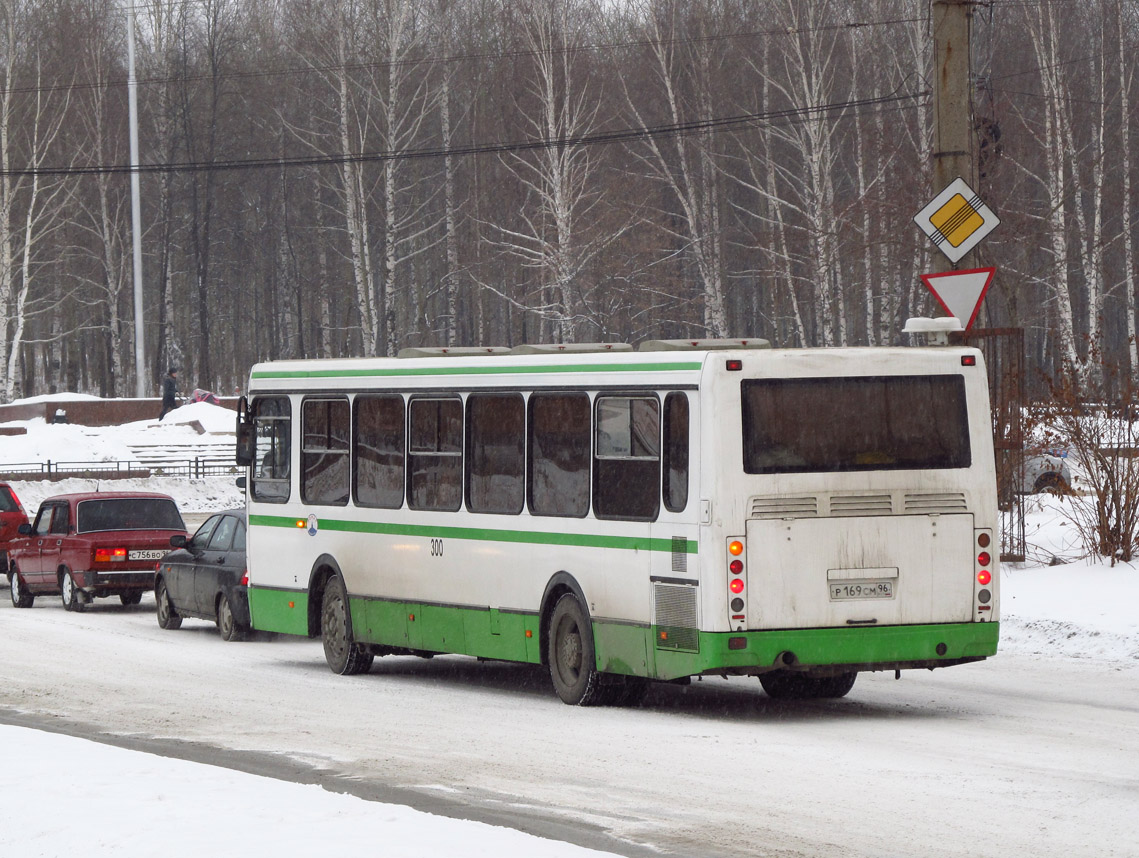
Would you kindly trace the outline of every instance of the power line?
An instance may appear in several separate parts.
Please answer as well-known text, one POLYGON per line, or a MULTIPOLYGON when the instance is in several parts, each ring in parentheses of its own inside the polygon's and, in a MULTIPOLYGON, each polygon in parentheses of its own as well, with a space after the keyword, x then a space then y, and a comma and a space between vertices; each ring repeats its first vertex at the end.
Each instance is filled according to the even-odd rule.
MULTIPOLYGON (((715 132, 757 122, 802 121, 817 116, 840 115, 846 111, 916 102, 929 97, 927 90, 914 93, 900 94, 802 107, 654 126, 643 126, 576 136, 472 145, 447 148, 435 147, 323 156, 232 159, 208 162, 202 161, 139 165, 138 173, 200 172, 263 169, 277 169, 381 162, 393 160, 418 160, 446 157, 532 151, 571 146, 605 145, 632 140, 715 132)), ((118 164, 84 167, 51 167, 0 171, 0 176, 19 177, 51 177, 93 175, 130 174, 131 166, 118 164)))

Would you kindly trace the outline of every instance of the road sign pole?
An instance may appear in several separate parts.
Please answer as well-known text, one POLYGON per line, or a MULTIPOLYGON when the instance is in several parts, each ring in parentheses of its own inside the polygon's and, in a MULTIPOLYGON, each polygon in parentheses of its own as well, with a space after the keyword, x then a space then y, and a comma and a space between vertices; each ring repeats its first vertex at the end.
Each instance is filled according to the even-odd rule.
MULTIPOLYGON (((934 44, 934 89, 933 94, 934 118, 932 161, 933 193, 938 194, 957 178, 963 178, 971 187, 976 187, 974 147, 972 124, 971 67, 971 29, 973 0, 931 0, 934 44)), ((934 254, 933 266, 936 273, 961 268, 973 268, 971 253, 954 264, 940 254, 934 254)))

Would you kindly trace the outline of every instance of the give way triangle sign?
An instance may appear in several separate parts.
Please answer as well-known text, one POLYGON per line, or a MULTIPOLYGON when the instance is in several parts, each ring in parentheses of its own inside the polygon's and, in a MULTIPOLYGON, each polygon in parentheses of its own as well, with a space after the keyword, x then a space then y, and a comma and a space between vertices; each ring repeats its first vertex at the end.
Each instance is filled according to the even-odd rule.
POLYGON ((982 302, 995 274, 995 267, 982 268, 920 275, 923 282, 944 310, 961 321, 963 329, 967 331, 974 323, 982 302))

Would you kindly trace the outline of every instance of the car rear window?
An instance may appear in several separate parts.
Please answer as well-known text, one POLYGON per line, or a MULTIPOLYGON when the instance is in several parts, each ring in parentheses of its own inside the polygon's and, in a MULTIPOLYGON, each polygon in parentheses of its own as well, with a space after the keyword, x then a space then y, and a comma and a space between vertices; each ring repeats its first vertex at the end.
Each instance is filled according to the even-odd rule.
POLYGON ((112 498, 80 502, 78 506, 78 519, 77 530, 81 533, 116 530, 184 530, 185 527, 174 500, 159 498, 112 498))
POLYGON ((0 486, 0 512, 18 512, 20 508, 14 496, 9 487, 5 486, 0 486))

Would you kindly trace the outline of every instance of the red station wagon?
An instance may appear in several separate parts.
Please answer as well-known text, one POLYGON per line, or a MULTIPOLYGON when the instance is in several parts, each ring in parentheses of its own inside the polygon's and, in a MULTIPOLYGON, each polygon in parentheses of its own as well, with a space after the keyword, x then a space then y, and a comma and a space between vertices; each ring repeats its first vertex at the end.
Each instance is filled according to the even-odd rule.
POLYGON ((0 574, 6 574, 9 568, 8 551, 12 540, 19 538, 18 529, 21 524, 28 524, 28 519, 21 503, 9 484, 0 482, 0 574))
POLYGON ((124 605, 139 604, 142 594, 153 586, 154 563, 169 551, 171 536, 187 534, 175 501, 169 495, 147 492, 87 492, 49 497, 42 502, 33 522, 18 529, 24 535, 10 544, 10 593, 14 607, 30 607, 38 594, 59 594, 66 610, 80 611, 94 598, 118 595, 124 605))

